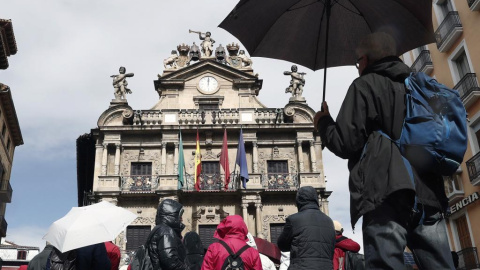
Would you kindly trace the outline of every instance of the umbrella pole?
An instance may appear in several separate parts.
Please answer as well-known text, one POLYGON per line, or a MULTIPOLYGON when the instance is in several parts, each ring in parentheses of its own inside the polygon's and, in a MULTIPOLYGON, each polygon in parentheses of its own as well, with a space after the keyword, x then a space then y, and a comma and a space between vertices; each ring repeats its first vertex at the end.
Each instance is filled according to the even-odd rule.
MULTIPOLYGON (((327 68, 328 45, 329 31, 329 25, 331 10, 331 0, 325 0, 325 5, 327 18, 326 29, 325 51, 324 64, 325 62, 324 68, 324 72, 323 91, 323 98, 322 103, 325 101, 326 91, 327 68)), ((321 106, 321 110, 323 111, 323 106, 321 106)))

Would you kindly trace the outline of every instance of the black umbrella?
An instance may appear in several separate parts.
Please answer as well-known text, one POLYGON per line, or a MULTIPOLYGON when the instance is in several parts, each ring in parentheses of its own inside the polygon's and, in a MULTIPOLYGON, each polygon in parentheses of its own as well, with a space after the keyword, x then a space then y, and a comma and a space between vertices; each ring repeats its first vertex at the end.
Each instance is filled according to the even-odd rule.
POLYGON ((396 40, 398 55, 402 53, 435 41, 432 23, 432 0, 241 0, 219 26, 228 31, 240 40, 251 55, 285 60, 299 64, 314 70, 325 68, 324 74, 323 99, 325 101, 326 68, 355 64, 356 60, 355 49, 360 39, 373 32, 385 32, 389 34, 396 40))

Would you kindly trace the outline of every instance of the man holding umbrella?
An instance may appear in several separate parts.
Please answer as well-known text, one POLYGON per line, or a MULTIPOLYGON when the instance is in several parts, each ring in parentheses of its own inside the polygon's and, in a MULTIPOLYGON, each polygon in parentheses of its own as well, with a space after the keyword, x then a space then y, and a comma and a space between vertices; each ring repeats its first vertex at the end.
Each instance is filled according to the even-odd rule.
POLYGON ((349 160, 348 165, 350 172, 349 186, 351 199, 350 206, 352 227, 363 215, 363 232, 366 269, 404 269, 403 251, 407 245, 413 252, 420 269, 454 269, 450 253, 442 211, 446 207, 448 202, 445 195, 442 176, 434 174, 419 174, 413 168, 415 187, 411 181, 398 147, 390 140, 376 131, 381 130, 394 139, 400 136, 406 109, 405 102, 405 88, 404 81, 411 71, 397 56, 395 40, 387 33, 378 32, 369 35, 362 39, 356 49, 357 65, 360 77, 351 84, 341 108, 336 121, 330 116, 326 102, 322 104, 323 110, 316 114, 314 122, 325 146, 336 155, 349 160), (416 195, 418 210, 412 212, 416 195))

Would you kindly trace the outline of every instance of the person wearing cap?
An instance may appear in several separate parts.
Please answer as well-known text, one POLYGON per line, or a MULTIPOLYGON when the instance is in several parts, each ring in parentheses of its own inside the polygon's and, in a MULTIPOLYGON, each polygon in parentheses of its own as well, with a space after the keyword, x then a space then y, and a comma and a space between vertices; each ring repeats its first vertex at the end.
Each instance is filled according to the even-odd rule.
POLYGON ((334 254, 333 265, 334 270, 345 270, 345 252, 348 251, 355 253, 358 253, 360 249, 360 245, 356 242, 342 235, 344 230, 340 222, 336 220, 333 221, 336 237, 336 241, 334 254))

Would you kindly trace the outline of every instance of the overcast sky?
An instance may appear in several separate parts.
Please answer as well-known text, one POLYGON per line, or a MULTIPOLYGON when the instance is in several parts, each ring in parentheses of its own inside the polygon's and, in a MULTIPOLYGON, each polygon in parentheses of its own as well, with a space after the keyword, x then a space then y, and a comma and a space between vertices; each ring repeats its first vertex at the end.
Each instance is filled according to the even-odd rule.
MULTIPOLYGON (((7 205, 6 218, 8 225, 7 239, 23 245, 38 246, 42 249, 45 243, 42 238, 51 223, 65 214, 77 203, 76 172, 76 138, 96 127, 98 117, 108 108, 110 100, 114 98, 110 75, 117 74, 119 66, 125 66, 128 72, 135 72, 135 77, 129 79, 129 87, 134 93, 128 96, 128 104, 134 109, 150 109, 159 99, 152 83, 163 70, 163 61, 179 43, 199 43, 198 34, 189 34, 188 29, 211 32, 216 44, 241 43, 229 33, 217 26, 236 4, 237 0, 131 1, 119 0, 0 0, 0 18, 12 20, 19 53, 9 57, 10 68, 0 71, 0 82, 10 86, 25 144, 16 148, 11 179, 13 190, 13 202, 7 205)), ((325 149, 323 156, 327 186, 333 193, 330 198, 330 216, 344 224, 345 235, 361 243, 361 220, 357 225, 354 235, 351 230, 349 212, 348 173, 346 162, 325 149)), ((290 81, 289 76, 284 76, 283 71, 290 70, 292 63, 278 60, 253 57, 253 69, 263 81, 263 87, 259 95, 260 101, 267 106, 280 108, 286 105, 290 96, 284 92, 290 81)), ((328 69, 327 98, 332 116, 336 116, 349 85, 358 75, 354 66, 328 69)), ((322 98, 323 70, 314 72, 299 65, 299 72, 307 72, 304 92, 308 105, 318 111, 322 98)))

